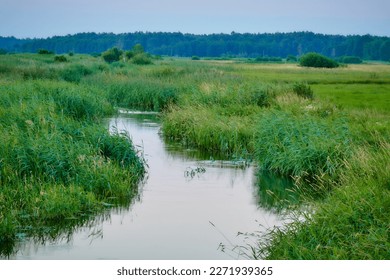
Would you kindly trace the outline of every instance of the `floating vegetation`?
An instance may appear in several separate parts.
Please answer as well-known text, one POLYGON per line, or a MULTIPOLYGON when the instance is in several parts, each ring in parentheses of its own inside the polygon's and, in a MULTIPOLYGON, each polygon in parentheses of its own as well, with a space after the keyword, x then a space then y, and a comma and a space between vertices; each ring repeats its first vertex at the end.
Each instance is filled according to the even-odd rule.
POLYGON ((184 172, 184 176, 188 179, 193 179, 195 177, 199 177, 206 172, 206 170, 205 168, 201 166, 196 166, 198 167, 187 167, 185 171, 184 172))

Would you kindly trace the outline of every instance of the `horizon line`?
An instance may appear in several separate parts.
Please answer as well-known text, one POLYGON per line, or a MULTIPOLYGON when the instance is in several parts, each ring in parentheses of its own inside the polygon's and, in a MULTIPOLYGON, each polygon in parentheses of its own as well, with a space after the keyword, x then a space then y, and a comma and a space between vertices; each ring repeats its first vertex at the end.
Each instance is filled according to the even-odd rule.
POLYGON ((360 37, 366 36, 379 37, 390 38, 390 36, 382 35, 374 35, 369 33, 365 34, 343 34, 323 33, 311 31, 306 30, 306 31, 300 30, 302 31, 290 31, 286 32, 282 31, 270 32, 240 32, 232 31, 229 33, 224 32, 216 33, 217 32, 209 33, 194 33, 178 31, 141 31, 119 32, 120 33, 112 32, 108 32, 84 31, 73 33, 69 33, 65 35, 53 35, 45 37, 17 37, 14 35, 10 35, 6 36, 0 34, 0 37, 5 38, 14 38, 20 40, 38 40, 42 39, 45 40, 50 39, 56 37, 60 37, 73 36, 81 34, 95 34, 99 35, 112 34, 117 36, 120 35, 140 33, 145 33, 143 34, 152 33, 165 33, 169 34, 180 33, 184 35, 206 36, 217 35, 230 35, 237 34, 244 35, 248 34, 252 35, 256 35, 273 34, 271 35, 280 34, 305 33, 311 33, 315 35, 336 36, 341 36, 345 37, 352 36, 362 36, 360 37))

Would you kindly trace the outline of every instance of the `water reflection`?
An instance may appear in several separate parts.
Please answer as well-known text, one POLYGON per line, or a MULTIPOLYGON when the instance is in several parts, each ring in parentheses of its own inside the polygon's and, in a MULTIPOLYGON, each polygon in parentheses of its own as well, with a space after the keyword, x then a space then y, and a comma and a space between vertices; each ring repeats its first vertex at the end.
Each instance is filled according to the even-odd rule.
POLYGON ((99 221, 76 230, 65 239, 52 242, 25 242, 19 252, 11 257, 17 259, 188 259, 224 259, 239 258, 240 251, 231 255, 221 251, 221 244, 242 245, 244 241, 237 237, 238 232, 254 232, 259 230, 259 223, 265 229, 281 223, 278 215, 260 206, 257 192, 255 170, 253 166, 241 167, 235 162, 228 161, 166 143, 161 139, 159 122, 157 114, 135 114, 122 114, 116 118, 108 120, 109 127, 128 131, 136 147, 141 150, 149 167, 147 179, 140 187, 138 199, 132 202, 131 207, 114 209, 99 221))
POLYGON ((257 171, 257 177, 258 193, 257 197, 259 205, 264 208, 277 213, 280 213, 293 207, 299 205, 302 199, 302 194, 298 187, 294 183, 292 179, 287 177, 278 176, 270 172, 264 171, 257 171))

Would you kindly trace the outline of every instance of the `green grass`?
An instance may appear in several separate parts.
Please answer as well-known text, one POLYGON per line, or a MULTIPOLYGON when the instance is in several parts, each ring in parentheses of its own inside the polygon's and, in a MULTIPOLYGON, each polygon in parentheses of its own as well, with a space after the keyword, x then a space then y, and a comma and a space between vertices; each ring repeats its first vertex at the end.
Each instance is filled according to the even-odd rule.
MULTIPOLYGON (((65 79, 60 75, 53 77, 47 76, 43 65, 36 67, 35 63, 51 63, 32 56, 27 59, 23 56, 13 58, 24 62, 15 64, 7 62, 12 72, 2 73, 0 80, 0 246, 0 255, 11 254, 17 241, 29 237, 43 239, 49 239, 69 232, 93 219, 97 214, 102 213, 106 205, 121 205, 126 207, 138 190, 138 183, 145 171, 143 160, 135 150, 128 135, 118 132, 110 134, 107 128, 101 124, 101 119, 114 113, 115 109, 108 99, 108 94, 100 88, 80 83, 81 79, 65 79), (32 71, 39 76, 23 75, 32 71)), ((78 72, 80 68, 76 65, 66 66, 78 72)), ((53 73, 63 73, 60 64, 58 69, 54 69, 53 73)))
POLYGON ((318 116, 310 111, 296 114, 278 110, 270 110, 262 113, 258 121, 258 127, 256 137, 256 154, 260 164, 260 168, 273 171, 284 175, 288 175, 296 177, 312 177, 319 175, 336 176, 338 170, 342 168, 344 159, 350 156, 350 152, 351 138, 348 129, 347 121, 341 116, 328 116, 324 117, 318 116))
MULTIPOLYGON (((238 156, 243 154, 248 155, 248 151, 253 151, 252 141, 253 139, 253 132, 251 128, 255 125, 251 115, 245 117, 232 115, 223 115, 221 108, 212 108, 204 106, 193 106, 186 108, 173 108, 164 117, 163 128, 164 136, 167 140, 179 142, 188 147, 196 147, 215 154, 221 154, 226 157, 235 155, 238 156)), ((247 109, 251 114, 258 109, 252 107, 247 109)))
POLYGON ((359 148, 344 170, 342 176, 340 184, 328 197, 321 202, 314 205, 315 210, 302 213, 304 220, 297 220, 283 228, 275 230, 271 235, 270 244, 261 245, 266 247, 266 254, 258 257, 266 257, 270 259, 347 259, 388 260, 390 256, 390 219, 389 215, 390 203, 390 176, 388 171, 390 167, 390 148, 388 144, 384 144, 379 150, 371 151, 365 148, 359 148))
POLYGON ((390 129, 389 106, 390 64, 371 64, 351 65, 334 69, 308 69, 292 64, 259 64, 245 63, 239 60, 199 61, 166 58, 151 65, 136 65, 123 62, 107 64, 102 59, 84 55, 65 56, 69 62, 59 63, 54 61, 54 55, 0 55, 0 254, 10 254, 16 242, 26 236, 45 239, 67 234, 84 223, 88 223, 108 205, 127 205, 137 190, 137 183, 145 172, 144 167, 128 136, 122 133, 110 134, 101 123, 102 118, 113 114, 117 107, 161 112, 163 124, 162 131, 165 139, 203 150, 223 158, 235 158, 254 159, 259 168, 259 205, 273 210, 294 209, 299 219, 283 228, 273 231, 256 245, 253 257, 266 257, 272 259, 389 259, 389 155, 390 129), (271 172, 283 175, 279 182, 264 175, 271 172))
POLYGON ((373 84, 338 84, 326 85, 320 84, 312 86, 315 95, 319 98, 326 100, 331 103, 333 103, 348 109, 372 109, 380 111, 387 112, 390 110, 390 83, 386 84, 373 84))

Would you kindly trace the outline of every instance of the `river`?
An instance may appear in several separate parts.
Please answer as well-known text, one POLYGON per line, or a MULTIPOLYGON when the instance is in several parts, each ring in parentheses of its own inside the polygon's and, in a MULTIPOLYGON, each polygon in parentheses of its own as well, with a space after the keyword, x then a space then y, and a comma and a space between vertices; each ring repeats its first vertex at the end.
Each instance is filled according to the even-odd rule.
POLYGON ((51 242, 39 243, 27 240, 23 242, 15 255, 10 256, 11 259, 93 259, 134 259, 143 260, 182 259, 186 260, 197 259, 234 259, 243 258, 238 249, 231 250, 238 245, 245 245, 248 241, 241 233, 251 233, 282 224, 278 215, 259 206, 254 166, 241 167, 240 163, 214 159, 208 155, 201 155, 195 151, 165 143, 160 134, 160 123, 155 114, 133 112, 120 114, 118 117, 108 120, 108 126, 128 131, 135 145, 142 150, 148 165, 147 177, 141 185, 138 196, 127 209, 114 209, 92 225, 80 228, 69 237, 51 242))

